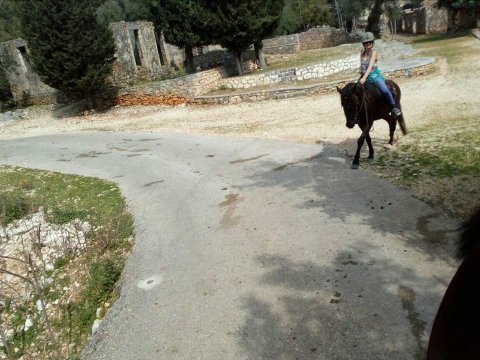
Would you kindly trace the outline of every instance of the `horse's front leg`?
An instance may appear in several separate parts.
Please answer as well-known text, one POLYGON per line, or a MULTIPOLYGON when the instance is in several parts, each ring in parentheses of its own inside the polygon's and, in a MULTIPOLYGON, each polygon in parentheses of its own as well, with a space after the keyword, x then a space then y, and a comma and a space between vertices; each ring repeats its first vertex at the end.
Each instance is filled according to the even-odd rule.
POLYGON ((365 140, 365 134, 363 131, 362 134, 357 141, 357 150, 352 163, 351 168, 354 169, 358 169, 359 165, 360 152, 365 140))

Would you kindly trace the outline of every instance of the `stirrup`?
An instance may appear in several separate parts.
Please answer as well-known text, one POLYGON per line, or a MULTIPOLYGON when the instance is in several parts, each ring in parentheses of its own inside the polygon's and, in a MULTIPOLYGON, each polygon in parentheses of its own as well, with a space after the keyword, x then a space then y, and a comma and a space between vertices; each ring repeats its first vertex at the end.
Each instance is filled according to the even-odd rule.
POLYGON ((401 110, 398 108, 394 107, 391 112, 393 116, 401 116, 402 114, 401 110))

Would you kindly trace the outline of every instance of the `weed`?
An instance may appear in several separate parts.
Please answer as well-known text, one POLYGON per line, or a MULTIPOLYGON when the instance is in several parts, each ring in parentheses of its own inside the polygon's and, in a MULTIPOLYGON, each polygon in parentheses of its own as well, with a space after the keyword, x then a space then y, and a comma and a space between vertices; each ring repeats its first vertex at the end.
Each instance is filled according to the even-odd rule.
POLYGON ((33 208, 32 201, 26 196, 16 193, 0 193, 0 224, 4 226, 15 220, 20 219, 32 212, 33 208))

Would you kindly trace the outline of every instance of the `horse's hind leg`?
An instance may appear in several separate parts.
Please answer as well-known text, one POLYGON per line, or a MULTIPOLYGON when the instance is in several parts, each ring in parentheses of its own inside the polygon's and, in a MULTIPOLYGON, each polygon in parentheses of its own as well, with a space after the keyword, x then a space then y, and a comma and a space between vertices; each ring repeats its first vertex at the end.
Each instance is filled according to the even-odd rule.
POLYGON ((390 115, 388 119, 386 119, 389 125, 389 145, 393 145, 394 139, 394 134, 396 129, 397 121, 391 116, 390 115))

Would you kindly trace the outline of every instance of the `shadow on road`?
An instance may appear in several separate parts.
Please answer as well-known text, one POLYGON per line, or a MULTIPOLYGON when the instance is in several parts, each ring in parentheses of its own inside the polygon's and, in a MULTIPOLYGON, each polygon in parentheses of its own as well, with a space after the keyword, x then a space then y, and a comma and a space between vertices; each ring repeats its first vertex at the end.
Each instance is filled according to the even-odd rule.
POLYGON ((332 264, 321 264, 309 262, 293 262, 281 256, 265 255, 256 259, 259 266, 266 272, 257 280, 263 287, 282 287, 285 295, 267 302, 253 294, 243 299, 243 308, 247 313, 238 335, 238 341, 249 359, 424 359, 430 329, 426 327, 436 313, 436 308, 416 309, 418 303, 438 303, 438 293, 427 287, 421 287, 423 278, 409 268, 385 258, 381 259, 370 254, 374 249, 366 242, 352 247, 350 251, 339 253, 332 264))

